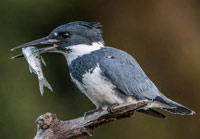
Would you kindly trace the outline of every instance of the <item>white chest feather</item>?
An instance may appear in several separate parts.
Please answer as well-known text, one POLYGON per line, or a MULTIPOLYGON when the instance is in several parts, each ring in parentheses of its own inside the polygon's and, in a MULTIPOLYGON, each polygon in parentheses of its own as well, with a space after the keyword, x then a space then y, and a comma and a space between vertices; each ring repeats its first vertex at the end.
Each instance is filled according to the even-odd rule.
POLYGON ((98 65, 93 71, 92 73, 89 72, 83 75, 83 84, 81 84, 76 80, 72 77, 72 79, 76 84, 81 91, 98 107, 106 107, 113 104, 117 103, 120 104, 124 102, 124 100, 117 95, 114 89, 115 87, 114 85, 107 80, 102 76, 101 75, 101 71, 98 65))
POLYGON ((94 51, 101 49, 101 48, 105 46, 100 42, 95 42, 90 45, 83 44, 71 46, 67 47, 69 48, 73 51, 67 54, 65 54, 65 56, 67 60, 68 65, 70 65, 72 61, 78 57, 82 56, 83 55, 88 54, 94 51))

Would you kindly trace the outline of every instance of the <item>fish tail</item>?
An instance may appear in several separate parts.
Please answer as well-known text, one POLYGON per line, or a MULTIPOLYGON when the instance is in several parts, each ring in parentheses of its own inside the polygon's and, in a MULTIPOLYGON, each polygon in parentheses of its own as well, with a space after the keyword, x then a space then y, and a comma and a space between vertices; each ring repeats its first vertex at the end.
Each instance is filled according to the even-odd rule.
POLYGON ((41 79, 39 79, 39 86, 41 94, 42 96, 44 92, 44 86, 48 88, 49 90, 53 92, 53 90, 51 86, 45 78, 41 79))

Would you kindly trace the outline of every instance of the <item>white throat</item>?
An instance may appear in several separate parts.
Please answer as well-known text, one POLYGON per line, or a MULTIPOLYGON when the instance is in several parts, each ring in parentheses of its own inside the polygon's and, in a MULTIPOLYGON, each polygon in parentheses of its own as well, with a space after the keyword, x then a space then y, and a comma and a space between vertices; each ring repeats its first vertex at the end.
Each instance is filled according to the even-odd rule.
POLYGON ((90 45, 82 44, 70 46, 67 48, 69 48, 73 51, 69 53, 66 53, 64 54, 66 58, 68 65, 70 65, 73 60, 77 58, 86 54, 88 54, 92 52, 100 49, 104 47, 103 43, 99 42, 95 42, 90 45))

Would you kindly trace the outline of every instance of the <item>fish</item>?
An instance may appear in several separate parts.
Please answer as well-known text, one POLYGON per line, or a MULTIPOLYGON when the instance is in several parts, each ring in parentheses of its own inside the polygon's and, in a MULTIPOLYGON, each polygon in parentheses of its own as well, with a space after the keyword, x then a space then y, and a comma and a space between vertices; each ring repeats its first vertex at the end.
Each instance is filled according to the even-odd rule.
POLYGON ((46 64, 42 57, 40 55, 39 49, 33 46, 28 46, 30 47, 22 48, 22 53, 25 58, 27 61, 29 65, 30 74, 31 73, 33 73, 37 75, 38 77, 40 92, 42 96, 44 93, 44 87, 47 87, 49 90, 53 92, 53 90, 51 86, 48 82, 44 76, 42 69, 42 62, 46 67, 46 64))

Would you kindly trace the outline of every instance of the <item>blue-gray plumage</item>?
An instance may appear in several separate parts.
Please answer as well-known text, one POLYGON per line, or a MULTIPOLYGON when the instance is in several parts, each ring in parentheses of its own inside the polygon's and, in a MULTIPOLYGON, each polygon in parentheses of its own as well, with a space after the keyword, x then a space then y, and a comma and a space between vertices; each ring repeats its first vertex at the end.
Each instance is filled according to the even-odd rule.
POLYGON ((149 104, 144 108, 137 111, 140 112, 152 115, 157 117, 164 118, 164 115, 152 109, 153 108, 159 108, 172 113, 177 114, 185 115, 186 114, 190 115, 196 113, 189 109, 184 106, 173 101, 169 99, 160 92, 153 82, 149 79, 135 59, 127 53, 121 50, 115 48, 104 46, 104 42, 102 37, 99 23, 94 23, 84 22, 78 21, 62 25, 52 31, 48 36, 41 39, 36 40, 17 47, 18 48, 26 47, 30 45, 45 44, 53 44, 53 46, 41 49, 41 53, 48 52, 58 52, 63 54, 66 58, 72 80, 83 93, 95 104, 97 108, 102 108, 106 109, 112 107, 112 105, 119 104, 131 103, 135 102, 142 100, 148 100, 149 104))
MULTIPOLYGON (((95 51, 73 60, 69 67, 71 75, 77 80, 81 83, 82 83, 83 75, 88 72, 90 71, 92 75, 92 73, 96 66, 98 65, 102 72, 101 75, 107 77, 107 80, 111 81, 114 84, 123 92, 128 95, 132 95, 138 99, 143 99, 147 98, 151 99, 155 98, 155 93, 152 93, 152 97, 150 91, 146 98, 144 92, 151 90, 153 92, 157 91, 155 86, 148 78, 133 57, 121 50, 109 47, 105 47, 103 48, 95 51), (143 95, 139 94, 143 93, 143 95)), ((157 93, 156 96, 158 95, 157 93)))

